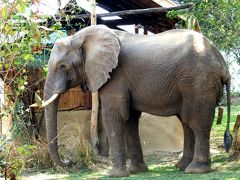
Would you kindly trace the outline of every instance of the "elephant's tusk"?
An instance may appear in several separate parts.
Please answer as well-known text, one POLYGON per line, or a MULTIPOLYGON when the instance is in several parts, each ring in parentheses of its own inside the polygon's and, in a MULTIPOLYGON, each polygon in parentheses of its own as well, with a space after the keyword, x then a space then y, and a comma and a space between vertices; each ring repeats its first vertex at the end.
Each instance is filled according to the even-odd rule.
POLYGON ((58 96, 60 94, 53 94, 55 95, 51 96, 51 98, 46 101, 42 101, 42 103, 38 104, 40 103, 35 103, 29 106, 30 107, 37 107, 42 108, 48 105, 54 101, 58 96))
POLYGON ((46 101, 43 101, 42 103, 42 107, 44 107, 48 105, 54 101, 59 95, 60 94, 54 94, 51 98, 46 101))
POLYGON ((40 106, 36 103, 33 104, 28 107, 38 107, 40 106))

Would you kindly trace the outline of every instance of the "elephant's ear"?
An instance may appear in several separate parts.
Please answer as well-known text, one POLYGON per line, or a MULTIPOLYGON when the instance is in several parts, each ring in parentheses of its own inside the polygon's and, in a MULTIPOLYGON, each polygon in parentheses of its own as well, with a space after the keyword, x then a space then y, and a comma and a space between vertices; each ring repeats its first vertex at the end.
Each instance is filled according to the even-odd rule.
POLYGON ((77 33, 72 37, 72 47, 83 48, 85 59, 85 72, 87 77, 87 81, 88 87, 90 91, 95 92, 105 83, 106 83, 109 77, 109 73, 117 66, 118 62, 118 58, 120 47, 119 41, 117 36, 112 30, 107 27, 103 25, 94 25, 96 26, 91 26, 83 29, 77 33))

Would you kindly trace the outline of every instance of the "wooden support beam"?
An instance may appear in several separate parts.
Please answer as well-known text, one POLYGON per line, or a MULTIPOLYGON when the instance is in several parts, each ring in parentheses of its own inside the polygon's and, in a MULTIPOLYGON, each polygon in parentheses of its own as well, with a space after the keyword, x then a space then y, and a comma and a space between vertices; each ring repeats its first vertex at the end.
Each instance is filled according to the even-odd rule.
POLYGON ((91 25, 96 25, 97 22, 95 21, 97 20, 96 15, 96 1, 95 0, 91 0, 90 2, 91 8, 91 15, 90 13, 91 21, 91 25))
MULTIPOLYGON (((127 10, 114 12, 99 14, 96 16, 101 17, 119 16, 128 15, 135 15, 142 14, 159 13, 163 13, 168 11, 177 10, 183 9, 192 8, 194 4, 192 3, 185 3, 187 4, 171 7, 163 7, 151 8, 143 9, 127 10)), ((86 19, 91 17, 91 14, 80 14, 82 15, 77 15, 71 17, 76 18, 86 19)))
MULTIPOLYGON (((99 150, 98 148, 99 144, 98 131, 98 115, 99 105, 98 92, 94 92, 96 93, 92 93, 92 104, 91 121, 91 125, 90 129, 91 133, 91 142, 94 150, 96 154, 99 154, 99 150)), ((91 7, 91 25, 96 25, 97 21, 96 23, 96 0, 92 0, 90 1, 91 7)))
POLYGON ((144 35, 148 35, 148 27, 146 26, 144 26, 144 35))
POLYGON ((98 19, 99 23, 105 24, 108 25, 125 25, 140 24, 144 25, 147 24, 152 25, 150 24, 155 24, 159 22, 164 21, 166 22, 167 20, 162 19, 164 18, 158 17, 160 18, 144 17, 128 17, 130 18, 123 19, 111 20, 105 21, 101 19, 98 19))
POLYGON ((135 31, 135 34, 139 34, 139 25, 137 24, 136 23, 134 27, 135 31))

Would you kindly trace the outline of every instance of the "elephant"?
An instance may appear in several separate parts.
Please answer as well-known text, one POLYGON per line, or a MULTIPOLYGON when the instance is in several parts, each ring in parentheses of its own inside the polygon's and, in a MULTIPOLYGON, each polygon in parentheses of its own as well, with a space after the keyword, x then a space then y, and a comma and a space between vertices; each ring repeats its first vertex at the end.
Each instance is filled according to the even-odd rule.
POLYGON ((211 171, 211 161, 209 143, 210 133, 216 108, 223 94, 224 85, 227 91, 228 125, 226 129, 226 148, 230 148, 231 136, 229 131, 230 111, 230 75, 226 62, 215 46, 205 37, 201 34, 192 30, 180 29, 171 30, 152 35, 139 35, 111 29, 104 25, 95 25, 81 29, 75 34, 56 41, 51 52, 48 67, 48 73, 44 87, 44 99, 48 102, 45 108, 46 127, 49 152, 55 163, 61 166, 69 166, 72 162, 71 160, 65 161, 59 157, 57 138, 57 108, 60 95, 72 87, 79 86, 85 91, 98 92, 103 123, 109 141, 112 164, 112 169, 108 171, 108 176, 128 176, 132 173, 145 172, 148 168, 144 160, 139 135, 139 119, 143 111, 158 116, 169 116, 176 115, 181 122, 184 132, 183 157, 176 163, 176 167, 188 173, 205 173, 211 171), (126 158, 130 158, 130 166, 126 166, 126 158))

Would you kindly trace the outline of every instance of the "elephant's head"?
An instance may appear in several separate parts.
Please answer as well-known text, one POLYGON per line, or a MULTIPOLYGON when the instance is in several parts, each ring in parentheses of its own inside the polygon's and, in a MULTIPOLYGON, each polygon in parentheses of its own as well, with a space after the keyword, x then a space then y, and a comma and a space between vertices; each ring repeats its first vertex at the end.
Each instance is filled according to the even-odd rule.
POLYGON ((49 104, 45 108, 45 114, 47 133, 47 137, 49 144, 49 151, 51 156, 56 163, 61 166, 66 166, 70 164, 70 161, 63 161, 59 158, 57 139, 57 111, 59 95, 63 93, 70 88, 80 84, 82 88, 87 86, 89 90, 93 92, 97 91, 104 83, 106 83, 109 77, 109 73, 117 66, 120 46, 117 36, 112 30, 103 25, 98 25, 85 28, 73 35, 59 40, 55 43, 50 56, 48 67, 48 74, 44 88, 44 100, 49 104))

